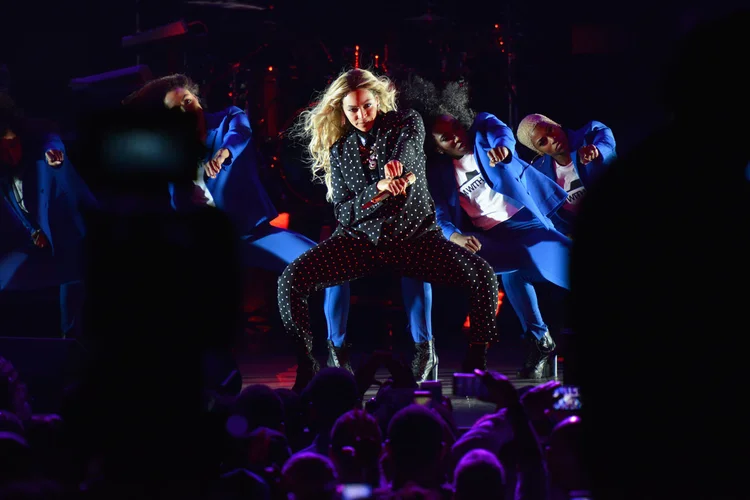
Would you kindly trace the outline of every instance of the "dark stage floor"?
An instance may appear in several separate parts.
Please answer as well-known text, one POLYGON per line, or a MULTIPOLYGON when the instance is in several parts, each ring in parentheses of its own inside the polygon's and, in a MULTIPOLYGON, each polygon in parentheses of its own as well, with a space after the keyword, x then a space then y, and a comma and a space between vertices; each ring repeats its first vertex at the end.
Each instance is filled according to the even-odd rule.
MULTIPOLYGON (((471 398, 453 396, 453 373, 459 371, 465 348, 462 331, 447 338, 436 339, 436 346, 440 360, 439 375, 443 393, 451 398, 457 425, 461 427, 470 427, 481 415, 494 411, 494 405, 471 398)), ((243 387, 252 384, 264 384, 274 388, 291 388, 294 383, 296 372, 296 362, 292 353, 274 352, 253 352, 253 347, 243 348, 235 348, 235 358, 243 380, 243 387)), ((517 378, 516 371, 523 359, 524 353, 518 342, 509 341, 504 344, 499 343, 490 350, 488 357, 488 369, 502 373, 508 377, 517 388, 536 385, 545 382, 517 378)), ((402 356, 408 360, 411 354, 407 343, 397 342, 393 350, 395 356, 402 356)), ((353 346, 355 361, 371 352, 353 346)), ((390 376, 385 368, 378 370, 377 379, 382 382, 390 376)), ((562 381, 564 360, 557 363, 557 379, 562 381)), ((366 394, 367 399, 375 397, 378 387, 374 384, 366 394)), ((323 351, 316 348, 317 358, 324 364, 326 357, 323 351)))

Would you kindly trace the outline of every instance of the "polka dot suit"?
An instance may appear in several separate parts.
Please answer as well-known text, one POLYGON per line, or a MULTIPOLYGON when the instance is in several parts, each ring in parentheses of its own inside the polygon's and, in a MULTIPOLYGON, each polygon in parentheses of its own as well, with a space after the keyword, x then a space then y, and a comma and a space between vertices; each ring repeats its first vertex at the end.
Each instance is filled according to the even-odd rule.
POLYGON ((359 138, 353 130, 336 142, 331 149, 332 180, 334 211, 339 224, 332 236, 300 256, 288 266, 279 278, 278 295, 281 316, 286 328, 300 344, 310 347, 311 336, 307 298, 314 291, 370 275, 388 269, 401 275, 436 284, 444 284, 462 287, 470 293, 472 342, 495 341, 498 282, 492 267, 482 258, 446 240, 437 225, 434 204, 427 187, 423 146, 425 131, 421 116, 414 110, 381 114, 376 121, 377 136, 373 149, 377 156, 377 175, 368 172, 369 167, 360 154, 359 138), (404 195, 389 198, 367 209, 361 207, 378 193, 377 182, 385 177, 384 165, 392 160, 398 160, 404 165, 404 172, 413 172, 417 179, 404 195))

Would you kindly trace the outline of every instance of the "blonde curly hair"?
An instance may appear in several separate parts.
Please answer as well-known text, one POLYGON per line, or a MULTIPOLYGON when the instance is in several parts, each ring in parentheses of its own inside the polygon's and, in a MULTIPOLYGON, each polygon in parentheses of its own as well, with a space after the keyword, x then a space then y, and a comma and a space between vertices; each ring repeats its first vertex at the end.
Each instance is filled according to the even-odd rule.
POLYGON ((331 178, 330 149, 351 127, 343 111, 342 101, 349 93, 358 89, 370 90, 379 100, 378 113, 386 113, 397 109, 396 97, 397 93, 395 86, 386 76, 376 76, 373 72, 363 69, 352 69, 340 74, 319 96, 310 109, 304 110, 295 126, 294 135, 308 143, 307 147, 314 181, 323 182, 327 188, 326 198, 331 201, 333 192, 331 178))

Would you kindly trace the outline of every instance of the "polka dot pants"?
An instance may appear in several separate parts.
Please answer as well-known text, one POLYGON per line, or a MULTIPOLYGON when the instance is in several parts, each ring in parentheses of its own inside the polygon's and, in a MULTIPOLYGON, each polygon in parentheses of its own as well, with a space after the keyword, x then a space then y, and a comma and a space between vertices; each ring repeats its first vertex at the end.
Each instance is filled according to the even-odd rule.
POLYGON ((367 241, 344 235, 335 235, 307 251, 291 263, 280 276, 278 283, 278 300, 281 317, 288 332, 298 341, 308 342, 312 337, 309 322, 308 298, 314 291, 374 274, 383 269, 390 269, 399 274, 435 284, 443 284, 461 287, 469 292, 472 342, 487 342, 496 340, 497 332, 495 315, 498 297, 498 285, 497 278, 492 268, 484 259, 445 239, 439 231, 431 231, 418 238, 405 241, 381 242, 377 246, 367 241))

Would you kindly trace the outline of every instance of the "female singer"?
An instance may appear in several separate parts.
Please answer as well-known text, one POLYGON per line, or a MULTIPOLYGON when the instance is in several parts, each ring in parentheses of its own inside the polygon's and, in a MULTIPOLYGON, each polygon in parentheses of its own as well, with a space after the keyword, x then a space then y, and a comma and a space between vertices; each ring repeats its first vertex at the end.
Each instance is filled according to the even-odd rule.
POLYGON ((339 75, 322 94, 313 108, 304 113, 302 125, 308 139, 313 172, 323 178, 339 224, 333 235, 292 262, 279 279, 279 303, 282 320, 297 344, 299 358, 296 387, 304 387, 320 367, 312 354, 312 334, 310 330, 307 298, 313 291, 370 275, 385 269, 428 282, 459 286, 469 291, 471 304, 471 340, 463 371, 485 367, 488 344, 496 338, 497 279, 490 265, 473 253, 446 240, 436 224, 434 204, 427 188, 423 144, 425 132, 421 117, 414 110, 396 111, 396 89, 386 77, 377 77, 367 70, 354 69, 339 75), (386 192, 389 197, 382 201, 367 203, 386 192))

